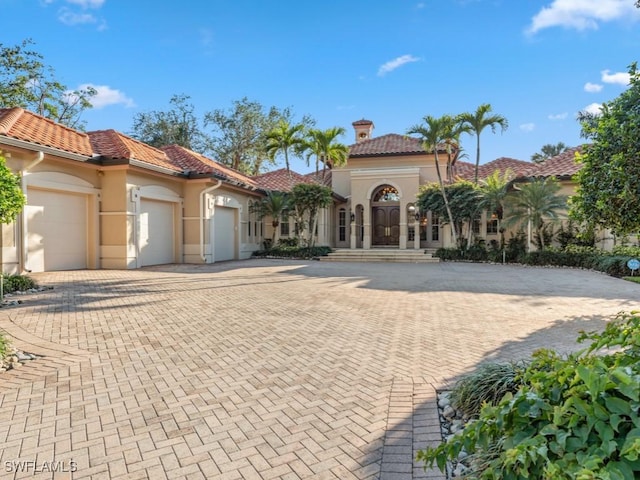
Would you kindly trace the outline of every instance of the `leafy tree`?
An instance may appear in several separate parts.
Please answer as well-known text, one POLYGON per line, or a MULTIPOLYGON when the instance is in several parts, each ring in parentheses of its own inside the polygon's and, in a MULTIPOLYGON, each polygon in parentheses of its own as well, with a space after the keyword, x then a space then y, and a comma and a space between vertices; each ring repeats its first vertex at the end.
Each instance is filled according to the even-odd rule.
POLYGON ((187 94, 173 95, 170 101, 172 108, 167 111, 154 111, 139 113, 134 116, 132 137, 157 148, 173 144, 179 145, 183 147, 203 154, 207 149, 207 137, 199 126, 199 122, 194 113, 194 106, 189 102, 190 98, 187 94))
POLYGON ((289 151, 298 152, 304 143, 304 139, 302 136, 304 129, 304 124, 292 124, 285 119, 281 119, 273 129, 267 133, 266 141, 267 139, 266 151, 270 158, 274 159, 280 152, 283 156, 290 181, 292 178, 289 160, 289 151))
POLYGON ((463 180, 444 186, 445 193, 452 215, 451 219, 448 217, 447 206, 439 183, 432 183, 421 186, 418 194, 416 203, 419 207, 420 211, 431 211, 437 214, 442 218, 449 218, 449 222, 453 222, 453 230, 456 234, 455 238, 461 237, 462 225, 465 223, 471 223, 477 216, 480 210, 481 193, 477 187, 473 183, 463 180))
POLYGON ((250 100, 246 96, 240 100, 234 101, 233 106, 229 111, 217 109, 205 114, 205 126, 214 128, 211 137, 211 150, 217 160, 226 165, 250 175, 258 175, 266 164, 275 165, 275 158, 270 157, 267 152, 267 136, 278 124, 282 119, 290 121, 291 115, 289 108, 282 110, 272 106, 267 111, 259 102, 250 100))
POLYGON ((323 168, 322 179, 324 180, 327 166, 332 169, 335 166, 341 166, 346 164, 349 150, 347 146, 341 143, 336 141, 338 137, 345 134, 345 129, 341 127, 332 127, 324 130, 312 128, 307 131, 307 139, 302 148, 302 150, 307 152, 307 159, 311 156, 315 156, 316 160, 315 169, 317 177, 319 169, 319 163, 322 162, 323 168))
POLYGON ((280 218, 289 212, 290 208, 289 196, 283 192, 269 191, 266 196, 259 201, 253 204, 252 213, 256 213, 259 220, 269 217, 271 218, 273 230, 271 241, 271 245, 274 245, 278 226, 280 225, 280 218))
POLYGON ((25 197, 21 189, 20 181, 20 177, 16 175, 7 167, 5 158, 0 153, 0 223, 5 224, 13 222, 22 210, 26 202, 25 197))
POLYGON ((86 109, 92 108, 91 100, 98 92, 91 87, 71 91, 66 86, 55 79, 53 68, 44 64, 42 55, 31 49, 34 42, 29 38, 18 45, 12 46, 6 46, 0 43, 0 107, 6 108, 19 107, 32 111, 40 115, 72 128, 82 129, 85 124, 79 119, 86 109))
POLYGON ((562 142, 558 142, 557 144, 546 144, 541 147, 541 151, 536 153, 531 156, 531 160, 535 163, 540 163, 548 159, 558 155, 567 150, 569 147, 562 142))
POLYGON ((476 158, 474 174, 474 183, 478 184, 478 172, 480 160, 480 136, 482 132, 486 127, 490 127, 493 133, 497 132, 495 127, 500 126, 502 133, 508 128, 508 121, 504 116, 497 114, 490 114, 492 108, 490 104, 483 104, 478 107, 474 113, 462 113, 458 118, 466 125, 470 128, 469 133, 473 133, 476 137, 476 158))
POLYGON ((521 184, 508 196, 506 224, 519 226, 530 223, 536 235, 541 241, 541 247, 545 249, 544 232, 544 219, 558 220, 560 211, 566 208, 566 198, 558 194, 561 188, 554 176, 543 179, 539 178, 527 183, 521 184))
POLYGON ((583 136, 591 140, 591 144, 585 146, 582 155, 576 156, 583 166, 575 176, 578 183, 577 192, 571 199, 571 215, 576 219, 587 224, 611 229, 616 235, 625 235, 640 231, 640 146, 640 76, 635 63, 630 66, 629 72, 631 77, 630 87, 614 100, 604 104, 599 116, 580 114, 583 136))
POLYGON ((480 202, 480 208, 487 211, 488 215, 496 214, 498 222, 498 229, 501 235, 501 247, 504 247, 504 229, 501 228, 501 223, 504 217, 504 210, 505 204, 508 194, 508 188, 509 182, 512 172, 508 169, 501 175, 499 170, 495 170, 494 172, 481 182, 480 190, 482 195, 480 202))
POLYGON ((451 227, 452 237, 455 244, 457 244, 458 240, 453 213, 450 206, 441 172, 438 151, 442 143, 452 138, 452 132, 456 123, 455 119, 449 115, 445 115, 440 118, 436 118, 429 115, 424 117, 424 123, 415 125, 408 130, 407 135, 416 134, 421 136, 423 142, 423 146, 426 151, 434 153, 436 170, 441 194, 445 209, 451 227))
POLYGON ((318 216, 320 209, 329 207, 333 202, 332 195, 332 190, 328 187, 317 184, 299 183, 293 187, 291 195, 291 202, 302 219, 307 231, 307 236, 306 243, 309 248, 313 248, 315 241, 315 234, 318 216))

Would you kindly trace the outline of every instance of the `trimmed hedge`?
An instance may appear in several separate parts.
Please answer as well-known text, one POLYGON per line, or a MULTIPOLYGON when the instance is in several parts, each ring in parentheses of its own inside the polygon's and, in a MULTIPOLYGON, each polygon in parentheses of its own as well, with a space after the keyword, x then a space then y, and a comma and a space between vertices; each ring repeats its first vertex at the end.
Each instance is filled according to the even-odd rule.
MULTIPOLYGON (((556 266, 582 268, 599 271, 615 277, 622 277, 631 273, 626 265, 629 259, 634 258, 634 255, 621 255, 614 252, 606 252, 590 247, 577 247, 573 246, 564 250, 548 249, 519 255, 515 258, 507 252, 506 263, 515 263, 536 266, 556 266)), ((468 249, 448 248, 439 248, 434 255, 445 261, 502 262, 502 255, 501 251, 489 250, 477 245, 468 249)), ((617 251, 633 252, 635 247, 625 247, 628 249, 617 251)))
POLYGON ((37 288, 36 282, 31 278, 27 276, 23 275, 6 275, 6 273, 3 277, 3 294, 12 293, 16 291, 25 291, 33 288, 37 288))
POLYGON ((321 256, 325 256, 332 251, 330 247, 326 246, 318 246, 310 248, 306 247, 277 246, 268 250, 262 250, 253 252, 252 257, 264 258, 266 257, 275 258, 306 259, 312 259, 321 256))

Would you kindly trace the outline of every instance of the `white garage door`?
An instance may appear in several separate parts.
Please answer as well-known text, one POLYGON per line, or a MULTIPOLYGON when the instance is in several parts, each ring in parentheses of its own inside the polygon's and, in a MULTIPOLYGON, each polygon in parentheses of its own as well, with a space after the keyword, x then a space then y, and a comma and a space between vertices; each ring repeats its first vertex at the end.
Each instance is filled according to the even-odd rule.
POLYGON ((28 188, 28 204, 25 209, 27 217, 27 231, 28 255, 27 268, 33 271, 48 271, 82 269, 87 268, 87 196, 83 194, 77 194, 62 192, 41 190, 28 188))
POLYGON ((142 266, 174 263, 174 203, 145 199, 141 199, 140 204, 141 209, 139 219, 140 223, 140 254, 142 266))
POLYGON ((214 232, 213 236, 214 242, 214 261, 220 261, 231 260, 235 258, 235 209, 216 206, 214 212, 214 219, 213 226, 214 232))

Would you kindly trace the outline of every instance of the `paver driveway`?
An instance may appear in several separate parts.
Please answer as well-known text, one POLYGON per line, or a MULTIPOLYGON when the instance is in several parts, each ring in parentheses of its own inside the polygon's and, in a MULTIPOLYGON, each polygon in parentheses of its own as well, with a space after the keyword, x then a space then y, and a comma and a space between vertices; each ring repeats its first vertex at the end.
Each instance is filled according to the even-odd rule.
POLYGON ((465 264, 367 264, 254 260, 206 266, 170 266, 131 271, 86 271, 39 274, 36 280, 55 289, 25 298, 23 306, 0 310, 0 326, 10 331, 27 350, 47 356, 0 376, 0 437, 2 478, 53 478, 53 473, 14 472, 18 460, 34 462, 40 468, 45 461, 76 462, 75 478, 260 478, 441 478, 435 472, 427 473, 412 463, 415 450, 439 439, 433 390, 485 360, 523 357, 541 345, 569 351, 579 330, 601 328, 606 316, 640 307, 640 286, 594 273, 562 269, 541 269, 465 264))

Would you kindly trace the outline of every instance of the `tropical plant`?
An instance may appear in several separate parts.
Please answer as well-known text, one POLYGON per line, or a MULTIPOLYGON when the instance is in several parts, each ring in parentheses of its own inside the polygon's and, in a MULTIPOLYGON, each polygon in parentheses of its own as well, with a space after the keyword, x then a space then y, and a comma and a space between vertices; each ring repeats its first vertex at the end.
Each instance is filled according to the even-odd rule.
POLYGON ((424 123, 415 125, 407 130, 407 134, 410 135, 414 134, 419 135, 422 141, 425 151, 433 153, 439 185, 447 216, 449 220, 454 245, 458 243, 458 236, 456 230, 454 218, 445 189, 445 186, 440 167, 439 154, 439 150, 444 142, 452 138, 452 132, 453 128, 456 123, 455 119, 449 115, 445 115, 439 118, 428 115, 424 117, 424 123))
POLYGON ((273 230, 270 246, 275 245, 275 240, 278 226, 280 225, 280 218, 284 215, 288 215, 290 209, 289 196, 283 192, 269 191, 266 196, 259 201, 252 204, 251 213, 255 213, 260 221, 266 217, 270 217, 271 219, 273 230))
POLYGON ((508 392, 515 393, 520 385, 517 377, 522 374, 526 364, 522 362, 493 362, 480 365, 477 369, 461 378, 454 385, 449 396, 452 406, 465 417, 470 418, 477 417, 485 404, 496 405, 508 392))
POLYGON ((541 151, 536 153, 531 156, 531 161, 535 163, 540 163, 548 159, 558 155, 562 153, 568 149, 568 146, 561 142, 556 143, 558 144, 546 144, 541 147, 541 151))
POLYGON ((486 480, 524 480, 528 479, 585 480, 596 479, 623 480, 640 478, 640 313, 622 313, 608 323, 602 332, 581 333, 578 342, 591 341, 587 349, 565 356, 548 349, 536 351, 531 362, 517 379, 520 385, 515 393, 507 393, 496 406, 484 405, 478 419, 470 422, 462 430, 437 447, 419 451, 416 459, 425 463, 425 468, 435 465, 444 473, 448 461, 462 461, 465 465, 464 478, 486 480), (461 460, 460 453, 464 450, 468 456, 461 460))
POLYGON ((79 119, 85 110, 92 108, 91 100, 98 93, 92 86, 86 86, 73 91, 55 79, 53 68, 44 64, 42 55, 31 49, 34 42, 30 39, 26 39, 21 44, 13 46, 5 46, 0 43, 0 108, 22 107, 68 127, 82 129, 85 124, 79 119))
POLYGON ((537 178, 529 182, 520 184, 514 187, 515 191, 508 195, 506 217, 505 224, 521 226, 525 224, 531 225, 538 237, 542 239, 542 249, 546 246, 542 233, 545 219, 556 221, 559 217, 559 212, 566 207, 566 197, 557 194, 561 188, 555 177, 537 178))
POLYGON ((302 134, 304 130, 304 124, 299 124, 291 125, 289 121, 285 119, 281 119, 273 129, 269 131, 266 137, 267 144, 266 149, 267 154, 273 161, 280 152, 284 156, 286 169, 289 175, 290 180, 292 181, 291 168, 290 170, 289 155, 290 151, 295 151, 303 145, 304 141, 302 134))
POLYGON ((502 175, 499 170, 495 170, 492 174, 486 177, 481 183, 480 189, 482 196, 480 203, 480 208, 486 211, 489 216, 495 214, 498 224, 498 230, 501 236, 500 245, 502 248, 504 245, 504 230, 501 225, 504 215, 505 202, 508 195, 508 185, 513 173, 508 168, 502 175))
POLYGON ((480 159, 480 138, 482 131, 489 126, 494 134, 498 125, 503 133, 508 127, 508 121, 504 116, 497 114, 490 114, 492 108, 490 104, 483 104, 478 107, 474 113, 464 113, 459 115, 458 118, 463 124, 469 127, 468 133, 473 133, 476 137, 476 159, 474 173, 474 183, 478 184, 478 174, 480 159))
POLYGON ((613 101, 604 104, 599 116, 582 113, 578 116, 582 126, 582 135, 591 141, 577 158, 582 165, 575 178, 578 183, 576 194, 571 198, 571 216, 581 222, 594 226, 611 229, 616 235, 624 235, 640 231, 640 204, 638 197, 640 190, 640 144, 640 108, 640 74, 634 62, 629 68, 631 86, 613 101))
POLYGON ((448 219, 447 223, 453 221, 454 226, 455 237, 462 242, 462 225, 469 222, 478 217, 481 195, 477 187, 469 181, 460 180, 454 183, 444 186, 445 194, 452 214, 449 218, 444 198, 440 185, 436 183, 431 183, 421 186, 418 194, 416 203, 420 211, 425 212, 430 211, 436 214, 443 219, 448 219))
POLYGON ((295 208, 297 213, 302 219, 302 225, 306 226, 307 233, 307 237, 305 241, 307 247, 313 248, 315 241, 315 233, 317 224, 318 214, 321 209, 329 207, 333 203, 332 190, 328 187, 318 184, 300 183, 293 187, 291 194, 291 203, 295 208))
POLYGON ((349 150, 347 146, 337 141, 337 138, 345 134, 345 129, 341 127, 332 127, 324 130, 311 128, 307 131, 307 138, 300 151, 307 152, 307 160, 314 155, 316 159, 315 166, 316 178, 319 173, 319 164, 321 161, 323 166, 322 179, 324 180, 327 167, 332 168, 335 166, 342 166, 346 164, 348 158, 349 150))
POLYGON ((26 202, 26 199, 22 191, 20 177, 16 175, 7 167, 5 158, 0 153, 0 224, 5 224, 13 222, 22 210, 26 202))
POLYGON ((201 128, 198 120, 194 113, 194 106, 189 102, 190 96, 183 94, 175 95, 170 99, 171 109, 167 111, 155 111, 139 113, 134 115, 132 137, 157 148, 174 144, 203 154, 207 150, 208 140, 201 128))

